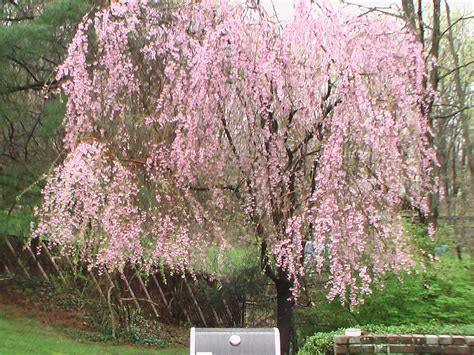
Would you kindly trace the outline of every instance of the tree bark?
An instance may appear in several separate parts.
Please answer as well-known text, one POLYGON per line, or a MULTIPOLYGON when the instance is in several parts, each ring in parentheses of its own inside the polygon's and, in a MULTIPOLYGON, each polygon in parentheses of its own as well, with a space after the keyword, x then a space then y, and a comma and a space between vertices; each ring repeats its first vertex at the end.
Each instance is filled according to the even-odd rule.
MULTIPOLYGON (((261 253, 260 257, 261 267, 266 276, 270 278, 274 282, 277 293, 277 307, 276 311, 277 315, 277 327, 280 333, 280 351, 281 355, 290 355, 290 344, 292 340, 292 333, 293 325, 292 321, 294 300, 293 302, 291 288, 293 284, 292 282, 288 280, 286 272, 280 269, 274 270, 270 264, 267 252, 267 244, 264 238, 260 243, 261 253)), ((262 234, 261 224, 258 230, 262 234)))
POLYGON ((402 0, 402 8, 406 18, 407 23, 414 32, 416 32, 415 15, 415 9, 414 5, 413 0, 402 0))
POLYGON ((279 279, 275 282, 277 293, 277 326, 279 330, 280 334, 280 345, 281 355, 290 355, 290 346, 292 330, 292 325, 293 307, 294 303, 292 299, 291 284, 288 280, 283 279, 279 279))
MULTIPOLYGON (((454 72, 454 79, 458 104, 459 109, 463 109, 466 105, 465 91, 463 89, 460 71, 461 66, 459 56, 455 46, 454 37, 452 29, 452 24, 450 14, 450 9, 448 3, 446 3, 446 13, 449 31, 447 32, 448 36, 449 47, 453 60, 453 66, 457 68, 454 72)), ((463 110, 460 114, 462 126, 462 132, 464 143, 463 149, 465 150, 465 156, 466 156, 470 174, 471 184, 474 183, 474 167, 473 146, 470 138, 469 125, 469 118, 463 110)), ((471 186, 473 189, 474 185, 471 186)))
MULTIPOLYGON (((441 32, 440 27, 440 6, 441 0, 433 0, 433 24, 431 40, 431 47, 430 52, 431 58, 435 60, 435 64, 431 70, 429 77, 430 84, 433 91, 437 91, 439 82, 438 58, 439 58, 441 32)), ((431 224, 436 228, 439 215, 439 205, 440 199, 439 186, 431 196, 430 201, 430 215, 428 221, 431 224)), ((434 117, 432 110, 435 98, 432 97, 428 106, 428 113, 430 120, 429 119, 431 130, 435 126, 434 117)), ((433 174, 436 176, 440 176, 440 169, 435 165, 433 168, 433 174)), ((438 157, 440 156, 440 148, 435 147, 438 157)))

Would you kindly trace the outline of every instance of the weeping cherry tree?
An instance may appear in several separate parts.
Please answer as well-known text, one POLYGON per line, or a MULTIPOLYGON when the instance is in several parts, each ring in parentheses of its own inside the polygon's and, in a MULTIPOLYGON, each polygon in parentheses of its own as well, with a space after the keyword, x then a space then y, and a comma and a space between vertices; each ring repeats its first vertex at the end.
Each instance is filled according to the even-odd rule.
POLYGON ((60 246, 63 253, 77 256, 91 267, 123 269, 128 262, 151 271, 163 264, 177 272, 192 272, 212 247, 222 249, 244 242, 258 249, 262 271, 275 283, 277 294, 277 321, 281 334, 282 355, 289 352, 293 303, 301 288, 300 282, 307 272, 329 271, 328 299, 359 304, 384 272, 404 270, 413 264, 408 239, 400 223, 403 204, 426 213, 433 153, 429 145, 430 131, 422 110, 431 95, 426 90, 422 48, 404 25, 393 19, 353 18, 322 5, 298 4, 293 20, 285 25, 273 20, 262 7, 235 2, 204 0, 164 9, 145 1, 114 2, 112 6, 84 17, 69 48, 67 59, 58 69, 57 78, 67 99, 64 142, 68 157, 49 175, 34 234, 60 246), (314 271, 305 269, 304 245, 312 242, 314 271), (246 233, 234 234, 228 217, 245 227, 246 233))

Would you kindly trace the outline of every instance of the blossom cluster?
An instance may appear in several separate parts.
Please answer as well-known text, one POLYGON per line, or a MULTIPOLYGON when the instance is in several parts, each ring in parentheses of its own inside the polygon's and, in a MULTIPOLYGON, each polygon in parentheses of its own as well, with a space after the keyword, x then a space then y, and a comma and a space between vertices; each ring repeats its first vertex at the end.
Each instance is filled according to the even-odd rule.
POLYGON ((314 246, 315 270, 330 270, 329 297, 347 299, 354 304, 361 301, 379 275, 390 270, 398 271, 411 265, 410 251, 401 224, 401 205, 407 199, 412 206, 426 213, 431 169, 434 158, 428 139, 431 132, 420 108, 427 96, 423 83, 425 78, 421 46, 402 24, 392 19, 354 18, 302 2, 297 6, 293 21, 286 25, 275 22, 262 7, 224 1, 183 2, 177 9, 166 11, 146 2, 132 1, 116 4, 83 21, 69 49, 69 55, 57 74, 68 97, 65 143, 70 156, 50 177, 36 235, 47 235, 67 252, 86 248, 91 266, 121 266, 126 260, 152 266, 164 261, 178 268, 188 268, 196 249, 204 253, 212 245, 233 245, 226 215, 242 216, 248 233, 269 245, 269 261, 279 276, 292 281, 296 295, 301 277, 305 276, 304 245, 310 241, 314 246), (102 143, 83 143, 90 135, 102 143), (94 30, 97 40, 92 45, 88 36, 94 30))

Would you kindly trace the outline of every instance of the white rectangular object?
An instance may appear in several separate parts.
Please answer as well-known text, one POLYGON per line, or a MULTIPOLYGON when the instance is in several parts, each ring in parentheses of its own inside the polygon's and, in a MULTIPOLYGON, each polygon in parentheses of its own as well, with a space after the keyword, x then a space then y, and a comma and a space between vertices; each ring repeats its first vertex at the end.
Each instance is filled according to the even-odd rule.
POLYGON ((280 355, 280 336, 278 328, 196 328, 192 327, 190 337, 190 355, 280 355))
POLYGON ((355 328, 349 328, 345 330, 345 335, 348 336, 361 336, 361 329, 355 328))

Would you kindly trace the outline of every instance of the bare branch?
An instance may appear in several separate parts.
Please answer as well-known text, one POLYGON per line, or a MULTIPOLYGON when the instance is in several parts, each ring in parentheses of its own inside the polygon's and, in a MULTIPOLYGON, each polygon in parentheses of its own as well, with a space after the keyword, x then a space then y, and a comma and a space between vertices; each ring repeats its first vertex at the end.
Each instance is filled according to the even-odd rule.
POLYGON ((454 72, 460 69, 470 66, 472 64, 474 64, 474 60, 472 61, 471 61, 462 65, 460 65, 456 67, 449 70, 445 73, 439 77, 439 80, 441 80, 448 76, 454 72))
POLYGON ((465 111, 473 107, 469 106, 466 106, 450 114, 446 115, 438 115, 437 118, 443 119, 447 119, 452 117, 465 111))
POLYGON ((462 21, 469 20, 474 18, 474 16, 463 16, 459 18, 450 25, 442 32, 441 31, 440 37, 444 36, 447 32, 449 32, 452 28, 453 27, 458 23, 462 21))
POLYGON ((391 6, 387 7, 367 6, 363 5, 344 0, 342 0, 342 3, 351 6, 355 6, 360 8, 361 9, 366 10, 366 12, 358 16, 361 17, 366 15, 369 13, 373 12, 377 12, 394 17, 403 19, 403 16, 401 16, 394 12, 386 11, 387 10, 391 10, 392 8, 391 6))

